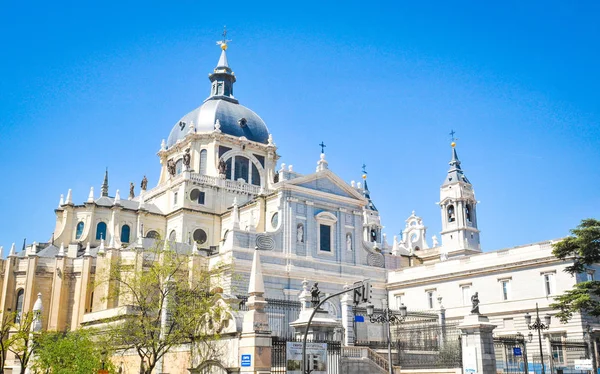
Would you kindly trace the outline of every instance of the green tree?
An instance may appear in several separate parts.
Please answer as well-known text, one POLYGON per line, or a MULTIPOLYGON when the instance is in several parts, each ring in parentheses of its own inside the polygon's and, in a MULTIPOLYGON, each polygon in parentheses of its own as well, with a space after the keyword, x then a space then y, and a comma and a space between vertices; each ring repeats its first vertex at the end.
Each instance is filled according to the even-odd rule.
POLYGON ((24 374, 26 370, 33 352, 36 346, 37 338, 40 333, 33 333, 31 329, 34 322, 35 314, 34 312, 27 312, 20 315, 18 323, 15 323, 6 342, 6 346, 15 356, 21 365, 20 373, 24 374))
MULTIPOLYGON (((595 219, 588 218, 583 220, 576 228, 570 231, 572 235, 558 242, 553 245, 553 254, 560 259, 573 262, 565 268, 565 272, 575 276, 586 271, 586 267, 595 264, 600 263, 600 221, 595 219)), ((575 284, 572 289, 557 297, 551 307, 560 310, 556 315, 564 324, 571 318, 574 312, 583 312, 596 317, 600 317, 600 281, 583 281, 575 284)))
POLYGON ((9 339, 11 332, 15 326, 16 312, 3 312, 2 316, 0 328, 0 374, 4 374, 4 369, 5 367, 7 354, 9 346, 9 339))
POLYGON ((46 332, 40 335, 37 340, 32 366, 35 372, 41 373, 62 374, 82 374, 97 373, 99 369, 105 369, 114 372, 113 364, 107 359, 108 353, 104 344, 99 344, 99 336, 93 336, 91 331, 87 330, 78 330, 69 332, 46 332))
MULTIPOLYGON (((205 266, 193 268, 190 264, 194 257, 171 249, 168 243, 158 240, 152 248, 136 252, 136 258, 131 260, 122 260, 113 267, 105 281, 114 286, 108 297, 117 298, 120 305, 129 307, 129 312, 124 314, 116 323, 109 324, 106 331, 110 337, 113 350, 134 350, 140 358, 139 374, 150 374, 160 359, 175 346, 188 343, 197 344, 203 341, 210 341, 218 337, 219 326, 224 323, 224 309, 218 301, 218 296, 210 293, 219 271, 208 271, 205 266)), ((195 257, 198 262, 201 258, 195 257)))

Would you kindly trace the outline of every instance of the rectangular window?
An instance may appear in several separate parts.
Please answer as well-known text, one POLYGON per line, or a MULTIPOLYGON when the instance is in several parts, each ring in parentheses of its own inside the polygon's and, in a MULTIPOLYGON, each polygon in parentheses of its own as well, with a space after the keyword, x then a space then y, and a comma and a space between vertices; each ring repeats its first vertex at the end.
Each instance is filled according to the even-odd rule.
POLYGON ((399 309, 402 304, 402 301, 403 295, 394 295, 395 300, 396 304, 396 309, 399 309))
POLYGON ((550 336, 552 351, 552 357, 556 365, 557 364, 563 364, 565 355, 563 345, 564 347, 564 335, 558 335, 554 334, 550 336))
POLYGON ((177 205, 178 197, 178 192, 175 192, 173 196, 173 204, 176 205, 177 205))
POLYGON ((554 294, 554 274, 552 273, 545 273, 547 274, 543 274, 544 284, 545 296, 549 296, 554 294))
POLYGON ((594 271, 592 270, 588 270, 586 273, 586 281, 594 281, 594 271))
POLYGON ((433 309, 433 291, 429 291, 426 293, 427 297, 427 304, 429 309, 433 309))
POLYGON ((502 300, 507 301, 505 300, 509 300, 510 294, 510 281, 508 280, 503 280, 501 281, 502 293, 502 300))
POLYGON ((471 290, 470 286, 466 285, 468 286, 463 286, 461 287, 462 293, 462 301, 463 305, 471 305, 471 290))
POLYGON ((319 224, 320 236, 320 250, 322 251, 326 251, 331 252, 331 226, 321 224, 320 226, 319 224))
POLYGON ((198 203, 200 204, 204 204, 205 202, 205 192, 201 191, 199 193, 198 199, 198 203))

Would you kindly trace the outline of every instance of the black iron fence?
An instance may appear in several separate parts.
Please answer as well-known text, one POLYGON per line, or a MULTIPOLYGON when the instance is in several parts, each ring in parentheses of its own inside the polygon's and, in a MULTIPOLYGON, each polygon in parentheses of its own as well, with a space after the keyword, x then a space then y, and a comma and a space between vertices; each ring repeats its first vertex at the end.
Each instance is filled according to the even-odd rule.
POLYGON ((433 368, 444 369, 462 368, 462 353, 461 334, 458 324, 441 324, 433 323, 427 324, 421 323, 419 324, 403 324, 396 327, 395 340, 397 346, 398 354, 397 364, 402 367, 408 369, 431 369, 433 368))
MULTIPOLYGON (((292 371, 297 372, 301 369, 299 360, 302 356, 294 355, 297 357, 288 356, 287 351, 288 343, 301 343, 302 339, 289 338, 289 339, 273 336, 272 339, 272 353, 271 374, 285 374, 292 371)), ((307 361, 309 365, 314 365, 313 369, 323 368, 323 363, 326 362, 326 372, 329 374, 340 374, 341 348, 341 342, 337 341, 314 341, 309 343, 327 343, 325 360, 317 359, 308 354, 307 361)))
POLYGON ((553 373, 562 374, 589 373, 589 370, 578 370, 575 366, 575 361, 578 360, 591 359, 590 353, 589 344, 586 340, 572 339, 565 339, 556 337, 550 339, 550 344, 552 352, 550 356, 553 373))
MULTIPOLYGON (((494 348, 496 359, 496 368, 497 373, 520 373, 527 374, 530 369, 528 368, 530 363, 532 369, 536 366, 535 362, 528 363, 528 359, 525 342, 525 338, 521 335, 510 336, 494 337, 494 348)), ((541 368, 541 364, 537 365, 542 369, 541 368)))
MULTIPOLYGON (((298 319, 301 309, 301 304, 299 301, 295 301, 266 298, 267 304, 265 310, 267 314, 270 327, 272 331, 272 336, 283 338, 294 338, 294 329, 288 325, 298 319)), ((247 311, 248 309, 246 303, 249 296, 239 295, 236 297, 241 300, 239 308, 240 311, 247 311)))
MULTIPOLYGON (((402 323, 390 326, 392 357, 393 363, 407 369, 450 369, 462 367, 462 360, 461 333, 457 323, 440 323, 439 314, 426 311, 408 311, 407 315, 402 323)), ((356 346, 367 346, 385 355, 387 348, 387 333, 384 329, 388 326, 384 324, 371 324, 364 308, 354 308, 354 315, 360 317, 354 322, 355 342, 356 346), (373 333, 374 329, 379 333, 373 333)), ((380 309, 375 309, 374 313, 378 314, 384 311, 380 309)), ((400 315, 400 311, 392 310, 393 314, 400 315)))

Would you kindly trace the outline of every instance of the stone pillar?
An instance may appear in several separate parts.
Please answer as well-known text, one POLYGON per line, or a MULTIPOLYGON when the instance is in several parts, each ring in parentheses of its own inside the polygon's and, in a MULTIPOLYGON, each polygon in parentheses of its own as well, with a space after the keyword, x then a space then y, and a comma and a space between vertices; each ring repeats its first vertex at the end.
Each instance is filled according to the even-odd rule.
POLYGON ((63 305, 66 305, 68 286, 68 279, 66 273, 66 260, 64 252, 59 251, 55 260, 55 271, 53 275, 48 321, 48 330, 55 330, 64 331, 66 324, 66 311, 63 305))
POLYGON ((477 314, 470 314, 464 318, 463 322, 459 327, 462 333, 462 343, 463 367, 464 373, 492 374, 496 374, 496 363, 493 339, 493 331, 497 326, 490 323, 488 317, 477 314))
POLYGON ((446 340, 447 331, 446 328, 446 313, 445 315, 446 310, 442 303, 442 298, 440 295, 438 298, 439 307, 440 307, 438 314, 438 321, 440 328, 441 332, 439 335, 439 345, 441 349, 445 346, 446 340))
MULTIPOLYGON (((342 324, 345 331, 344 338, 344 346, 354 346, 355 338, 354 323, 353 300, 351 293, 347 293, 342 296, 341 300, 342 312, 342 324)), ((348 288, 347 284, 344 289, 348 288)))
POLYGON ((11 247, 10 252, 6 260, 4 260, 4 276, 2 284, 2 292, 0 302, 0 309, 1 315, 0 320, 4 320, 5 313, 10 313, 15 307, 15 302, 14 298, 16 291, 14 270, 18 264, 17 263, 17 257, 15 251, 15 244, 13 243, 11 247))
POLYGON ((250 296, 246 304, 249 310, 244 314, 239 352, 240 374, 271 374, 271 354, 272 338, 267 315, 264 309, 267 303, 264 298, 265 292, 259 253, 258 250, 255 250, 250 277, 249 288, 248 292, 250 296))

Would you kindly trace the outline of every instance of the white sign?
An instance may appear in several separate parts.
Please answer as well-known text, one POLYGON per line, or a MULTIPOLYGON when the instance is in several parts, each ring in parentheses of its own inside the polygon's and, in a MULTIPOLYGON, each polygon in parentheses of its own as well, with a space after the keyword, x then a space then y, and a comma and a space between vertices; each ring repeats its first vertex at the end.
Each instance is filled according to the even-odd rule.
POLYGON ((464 362, 464 372, 467 374, 477 374, 478 370, 477 359, 477 352, 476 347, 467 347, 466 349, 465 347, 464 362))
MULTIPOLYGON (((306 347, 306 357, 307 369, 310 370, 311 374, 327 374, 327 343, 313 343, 307 342, 306 347)), ((286 351, 286 364, 287 374, 302 374, 301 368, 302 356, 302 342, 287 342, 286 351)))
POLYGON ((591 359, 580 359, 578 360, 574 360, 575 364, 575 370, 593 370, 592 361, 591 359))

